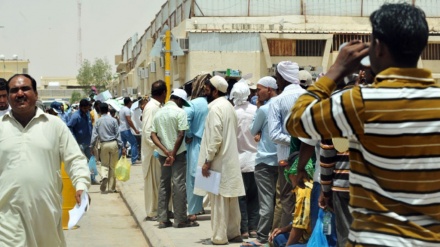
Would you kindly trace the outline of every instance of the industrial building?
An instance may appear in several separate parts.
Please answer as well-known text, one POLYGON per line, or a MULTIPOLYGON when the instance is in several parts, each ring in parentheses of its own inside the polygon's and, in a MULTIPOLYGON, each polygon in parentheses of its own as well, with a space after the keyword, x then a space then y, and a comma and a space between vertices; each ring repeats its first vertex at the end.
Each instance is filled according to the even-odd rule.
MULTIPOLYGON (((335 59, 340 44, 355 39, 369 41, 371 31, 369 15, 386 1, 378 0, 224 0, 167 0, 140 38, 136 33, 122 45, 121 54, 115 55, 115 63, 118 76, 108 85, 113 95, 123 96, 141 94, 150 94, 151 83, 165 77, 164 64, 164 56, 150 56, 150 52, 158 39, 161 43, 164 28, 169 27, 175 42, 184 53, 180 56, 171 56, 171 88, 179 87, 201 73, 224 73, 227 69, 240 71, 242 75, 252 73, 252 80, 257 80, 263 76, 273 74, 277 63, 284 60, 294 61, 314 75, 326 71, 335 59)), ((440 82, 440 9, 436 0, 407 0, 408 3, 417 5, 425 11, 430 29, 429 43, 420 59, 419 66, 432 70, 436 79, 440 82)))

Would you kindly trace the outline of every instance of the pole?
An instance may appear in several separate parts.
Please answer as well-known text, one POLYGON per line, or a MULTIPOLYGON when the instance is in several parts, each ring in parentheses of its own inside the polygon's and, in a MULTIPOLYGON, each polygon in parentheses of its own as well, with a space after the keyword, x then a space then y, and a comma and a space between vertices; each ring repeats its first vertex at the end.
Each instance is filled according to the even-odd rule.
POLYGON ((166 101, 169 99, 171 91, 171 83, 170 72, 171 68, 170 64, 171 60, 171 31, 169 30, 167 30, 165 34, 165 81, 167 89, 167 94, 166 101))

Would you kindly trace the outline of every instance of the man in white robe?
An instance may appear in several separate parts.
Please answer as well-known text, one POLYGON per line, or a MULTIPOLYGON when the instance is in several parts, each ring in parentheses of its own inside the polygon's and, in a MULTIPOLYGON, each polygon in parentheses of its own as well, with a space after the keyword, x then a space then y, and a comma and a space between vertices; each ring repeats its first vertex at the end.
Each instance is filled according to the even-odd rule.
POLYGON ((152 97, 143 110, 142 121, 142 139, 141 152, 142 164, 144 179, 144 193, 146 216, 145 220, 153 221, 157 221, 158 198, 158 194, 161 172, 161 165, 158 158, 154 157, 154 151, 156 147, 151 138, 151 131, 152 121, 155 114, 164 102, 166 97, 166 84, 160 80, 152 84, 151 93, 152 97))
POLYGON ((81 195, 90 185, 90 173, 86 158, 82 153, 75 139, 66 125, 60 118, 45 113, 35 105, 38 97, 35 79, 26 74, 18 74, 10 78, 7 84, 8 98, 12 110, 0 118, 0 239, 0 246, 12 247, 21 246, 33 247, 46 246, 66 246, 61 223, 62 207, 62 192, 61 163, 64 162, 66 170, 76 190, 76 203, 81 203, 81 195))
MULTIPOLYGON (((202 139, 201 147, 198 164, 202 169, 202 175, 209 178, 210 170, 222 173, 221 176, 218 195, 208 193, 211 204, 211 224, 213 236, 205 241, 204 244, 212 244, 216 245, 237 242, 242 242, 240 231, 240 226, 241 216, 237 197, 245 195, 244 186, 239 163, 239 157, 237 145, 237 129, 238 125, 236 113, 231 103, 224 97, 227 91, 228 85, 225 79, 219 76, 214 76, 205 85, 205 94, 209 103, 208 107, 209 109, 205 124, 205 130, 202 139)), ((194 193, 203 196, 208 192, 195 188, 194 193)))

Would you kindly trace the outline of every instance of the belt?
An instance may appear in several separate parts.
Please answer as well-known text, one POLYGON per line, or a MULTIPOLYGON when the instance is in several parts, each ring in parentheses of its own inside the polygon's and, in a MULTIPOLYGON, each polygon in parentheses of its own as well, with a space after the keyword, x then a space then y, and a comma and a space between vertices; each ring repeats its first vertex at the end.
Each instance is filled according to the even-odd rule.
POLYGON ((105 141, 101 141, 101 143, 112 142, 117 140, 115 139, 111 140, 105 141))

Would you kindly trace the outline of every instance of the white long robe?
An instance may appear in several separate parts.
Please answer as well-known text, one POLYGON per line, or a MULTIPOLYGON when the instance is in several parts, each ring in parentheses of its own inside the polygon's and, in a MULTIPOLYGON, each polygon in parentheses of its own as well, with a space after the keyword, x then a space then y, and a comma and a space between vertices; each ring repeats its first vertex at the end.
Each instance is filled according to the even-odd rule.
POLYGON ((76 190, 86 190, 90 185, 90 173, 86 158, 82 153, 75 139, 66 125, 60 118, 50 115, 44 114, 42 110, 38 109, 34 118, 23 128, 21 124, 12 117, 10 112, 0 118, 0 246, 20 246, 35 247, 40 246, 57 247, 66 245, 62 229, 61 219, 62 209, 62 193, 61 162, 65 163, 65 168, 76 190))
MULTIPOLYGON (((236 197, 245 195, 244 186, 239 163, 239 155, 237 145, 237 129, 238 125, 236 113, 230 102, 225 97, 219 97, 213 101, 208 105, 209 111, 205 123, 205 130, 203 134, 200 152, 198 162, 198 166, 202 167, 206 159, 212 161, 211 169, 221 173, 221 178, 219 191, 219 195, 226 197, 236 197)), ((201 196, 205 196, 206 192, 195 187, 194 193, 201 196)))
POLYGON ((141 156, 144 181, 144 195, 146 216, 151 217, 157 216, 158 198, 158 192, 160 183, 161 167, 159 160, 155 158, 153 154, 156 147, 151 138, 151 131, 152 121, 155 114, 160 108, 160 102, 152 98, 146 105, 143 111, 142 120, 142 135, 141 156))

